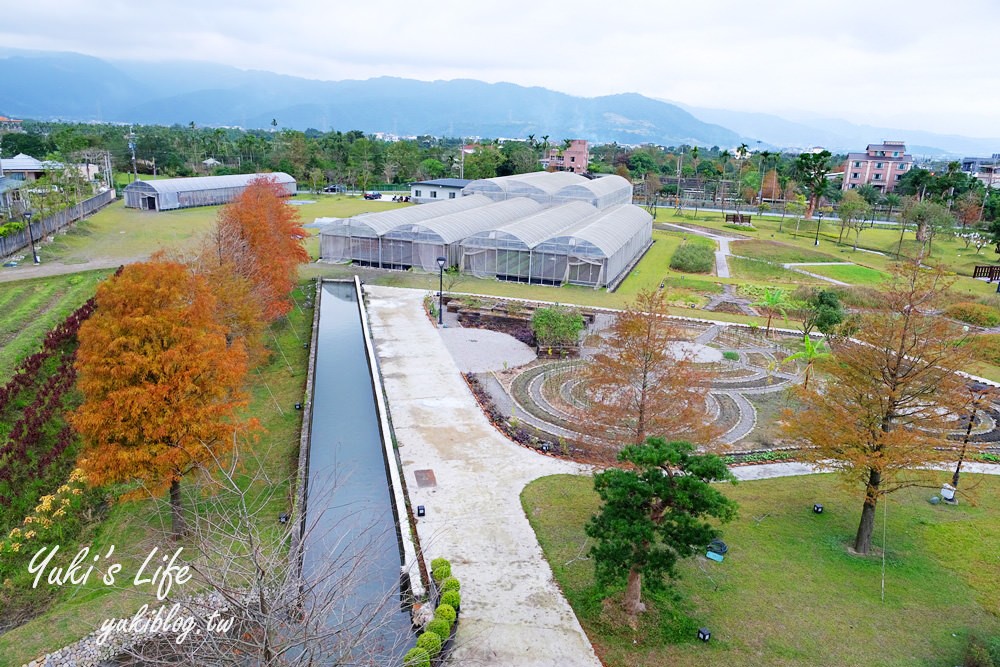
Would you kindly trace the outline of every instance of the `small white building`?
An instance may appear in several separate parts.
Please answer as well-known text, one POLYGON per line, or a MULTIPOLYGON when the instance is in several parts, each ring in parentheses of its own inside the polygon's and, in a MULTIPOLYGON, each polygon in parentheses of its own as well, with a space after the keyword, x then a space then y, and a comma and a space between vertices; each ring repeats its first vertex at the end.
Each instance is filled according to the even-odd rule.
POLYGON ((411 202, 416 203, 426 203, 458 198, 462 196, 462 189, 473 181, 468 179, 448 178, 436 179, 418 182, 411 184, 410 192, 411 202))

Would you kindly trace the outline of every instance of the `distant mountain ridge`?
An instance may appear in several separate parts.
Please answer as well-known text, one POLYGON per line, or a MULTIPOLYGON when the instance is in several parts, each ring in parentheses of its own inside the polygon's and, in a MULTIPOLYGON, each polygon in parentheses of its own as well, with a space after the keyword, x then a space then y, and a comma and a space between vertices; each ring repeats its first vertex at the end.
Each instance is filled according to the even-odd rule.
POLYGON ((110 62, 75 53, 0 51, 0 113, 28 118, 165 124, 188 124, 268 128, 274 118, 280 127, 298 129, 382 131, 401 135, 429 134, 442 136, 524 137, 548 135, 554 143, 566 138, 585 138, 593 142, 735 145, 742 139, 729 129, 700 121, 681 108, 633 93, 585 99, 541 88, 466 80, 426 82, 388 77, 357 81, 321 81, 203 63, 178 62, 174 63, 110 62))
POLYGON ((577 97, 542 88, 462 79, 428 82, 390 77, 363 80, 322 81, 209 63, 184 61, 154 63, 106 60, 76 53, 15 50, 0 47, 0 114, 44 120, 95 121, 167 125, 234 126, 269 129, 273 118, 281 128, 377 132, 407 135, 506 137, 548 136, 553 144, 565 138, 583 138, 596 143, 681 145, 686 144, 732 148, 741 143, 768 149, 824 147, 836 152, 863 150, 865 145, 887 139, 904 139, 911 154, 927 156, 989 155, 1000 151, 1000 139, 985 139, 858 125, 835 119, 792 120, 769 114, 702 108, 628 93, 592 98, 577 97))

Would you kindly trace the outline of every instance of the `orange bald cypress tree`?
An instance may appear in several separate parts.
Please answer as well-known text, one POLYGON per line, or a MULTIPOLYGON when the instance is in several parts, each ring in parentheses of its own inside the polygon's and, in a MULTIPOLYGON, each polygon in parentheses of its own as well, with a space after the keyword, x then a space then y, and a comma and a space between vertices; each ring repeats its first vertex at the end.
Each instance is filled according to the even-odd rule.
POLYGON ((248 366, 244 345, 227 343, 225 328, 216 321, 216 303, 204 279, 190 272, 185 265, 156 258, 150 262, 131 265, 98 287, 96 313, 80 328, 77 357, 78 385, 85 398, 70 420, 84 439, 83 467, 90 482, 99 485, 137 480, 151 493, 170 492, 173 534, 180 536, 186 531, 181 505, 180 480, 188 472, 228 450, 240 425, 234 412, 246 402, 240 389, 248 366))
POLYGON ((210 240, 217 261, 221 265, 228 263, 235 272, 250 282, 253 292, 261 307, 261 311, 266 320, 273 321, 285 315, 291 308, 290 293, 295 284, 299 264, 310 260, 302 242, 308 233, 302 228, 299 212, 285 202, 285 194, 281 187, 273 178, 262 177, 252 181, 240 196, 221 210, 216 228, 210 240))

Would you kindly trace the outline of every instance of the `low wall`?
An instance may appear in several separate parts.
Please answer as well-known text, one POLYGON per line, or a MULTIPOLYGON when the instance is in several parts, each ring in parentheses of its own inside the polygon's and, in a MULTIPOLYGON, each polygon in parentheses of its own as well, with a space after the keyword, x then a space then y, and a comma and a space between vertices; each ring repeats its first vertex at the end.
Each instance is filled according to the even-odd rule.
POLYGON ((0 237, 0 257, 7 257, 30 246, 32 236, 37 245, 43 238, 54 233, 60 229, 99 210, 114 200, 116 193, 112 190, 108 190, 89 199, 85 200, 54 215, 41 220, 33 221, 30 225, 31 237, 27 229, 0 237))

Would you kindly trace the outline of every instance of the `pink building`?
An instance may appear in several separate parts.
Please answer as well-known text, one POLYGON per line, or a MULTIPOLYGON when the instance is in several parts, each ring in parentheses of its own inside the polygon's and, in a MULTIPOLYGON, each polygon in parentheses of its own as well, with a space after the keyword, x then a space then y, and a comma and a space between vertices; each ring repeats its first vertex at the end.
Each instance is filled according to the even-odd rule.
POLYGON ((589 149, 587 140, 571 140, 569 147, 563 149, 553 148, 549 150, 549 154, 541 159, 542 168, 549 171, 566 171, 581 174, 588 170, 589 162, 589 149))
POLYGON ((913 168, 913 157, 905 152, 905 144, 901 141, 884 141, 880 144, 869 144, 865 153, 849 153, 845 166, 842 190, 855 189, 866 184, 870 184, 879 191, 884 193, 893 192, 900 178, 913 168))

